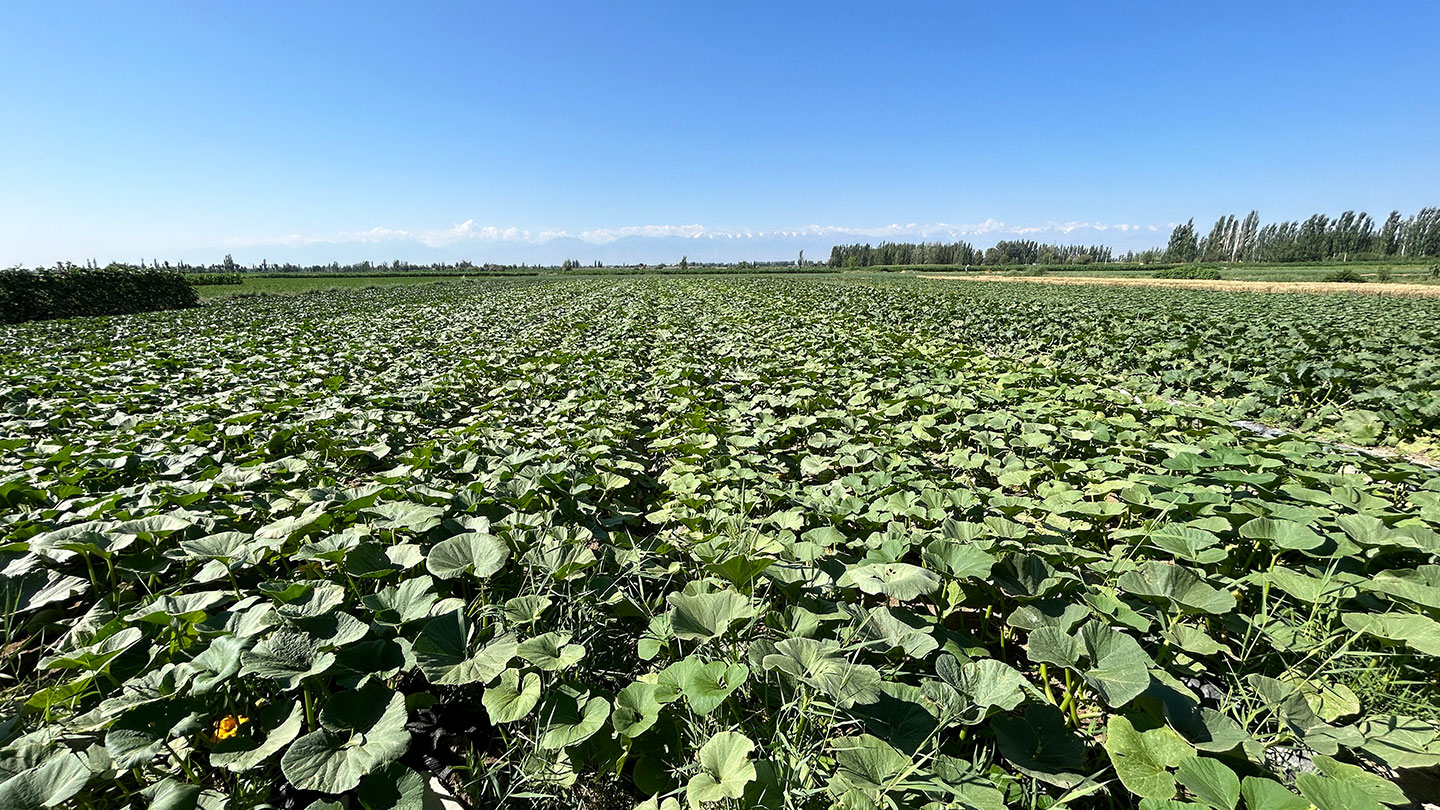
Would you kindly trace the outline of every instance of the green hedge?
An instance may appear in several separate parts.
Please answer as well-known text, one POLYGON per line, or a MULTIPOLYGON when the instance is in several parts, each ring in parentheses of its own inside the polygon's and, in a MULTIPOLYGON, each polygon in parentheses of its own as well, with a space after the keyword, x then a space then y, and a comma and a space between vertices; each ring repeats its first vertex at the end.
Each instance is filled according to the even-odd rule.
POLYGON ((16 323, 33 320, 131 313, 198 306, 200 297, 182 275, 173 271, 117 268, 91 269, 76 268, 61 270, 38 270, 14 269, 0 270, 0 323, 16 323))
POLYGON ((192 286, 239 285, 243 284, 244 279, 239 272, 230 273, 194 273, 183 275, 186 282, 192 286))
POLYGON ((1321 280, 1325 282, 1354 283, 1360 283, 1365 281, 1362 275, 1351 268, 1345 268, 1328 273, 1323 276, 1321 280))
POLYGON ((1162 279, 1220 280, 1222 276, 1218 269, 1207 267, 1175 267, 1161 270, 1153 274, 1153 278, 1162 279))

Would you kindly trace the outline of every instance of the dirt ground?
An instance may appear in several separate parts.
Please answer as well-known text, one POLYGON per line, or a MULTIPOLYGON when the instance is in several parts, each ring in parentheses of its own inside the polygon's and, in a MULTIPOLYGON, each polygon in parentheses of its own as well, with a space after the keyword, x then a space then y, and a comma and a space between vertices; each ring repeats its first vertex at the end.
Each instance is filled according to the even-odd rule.
POLYGON ((1389 295, 1440 298, 1440 285, 1405 283, 1369 283, 1274 282, 1260 281, 1083 277, 1079 276, 1020 276, 988 275, 976 273, 963 275, 947 274, 917 274, 924 278, 971 281, 1037 283, 1067 285, 1095 285, 1152 287, 1271 293, 1336 293, 1389 295))

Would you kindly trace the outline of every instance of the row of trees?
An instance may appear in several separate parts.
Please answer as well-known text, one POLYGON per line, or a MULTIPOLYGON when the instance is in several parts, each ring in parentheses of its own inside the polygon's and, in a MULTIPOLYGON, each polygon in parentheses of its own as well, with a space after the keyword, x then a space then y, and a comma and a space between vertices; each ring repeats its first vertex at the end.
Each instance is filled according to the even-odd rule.
POLYGON ((1320 213, 1303 220, 1263 224, 1256 210, 1243 217, 1224 215, 1202 237, 1191 220, 1173 229, 1167 247, 1115 255, 1109 247, 1043 244, 1032 240, 1002 241, 983 251, 965 241, 834 245, 827 265, 832 268, 921 265, 979 265, 983 266, 1056 265, 1119 262, 1143 264, 1206 262, 1306 262, 1405 259, 1440 257, 1440 208, 1426 208, 1407 218, 1394 210, 1381 225, 1364 212, 1347 211, 1335 218, 1320 213))
MULTIPOLYGON (((103 268, 92 259, 81 266, 70 262, 57 262, 53 268, 36 268, 35 272, 65 273, 105 269, 109 271, 157 271, 183 275, 189 278, 191 284, 224 283, 239 283, 247 273, 283 276, 319 275, 326 276, 356 275, 365 276, 404 275, 469 275, 530 276, 557 270, 571 274, 602 273, 656 270, 705 271, 799 270, 805 272, 830 272, 825 266, 805 259, 802 250, 797 259, 764 261, 744 261, 736 263, 689 262, 688 256, 682 256, 678 262, 654 264, 608 265, 598 260, 588 263, 569 258, 558 265, 527 265, 475 264, 471 262, 416 264, 402 261, 339 263, 304 265, 263 261, 253 265, 240 264, 227 254, 222 261, 210 264, 197 264, 143 259, 137 264, 111 263, 103 268)), ((12 271, 26 271, 23 266, 7 268, 12 271)))
POLYGON ((832 248, 828 265, 833 268, 854 268, 884 266, 927 265, 980 265, 1003 266, 1038 264, 1084 264, 1109 262, 1113 260, 1111 248, 1104 246, 1089 246, 1044 244, 1031 240, 999 241, 995 246, 981 250, 966 242, 944 243, 936 242, 906 243, 884 242, 875 247, 869 244, 838 245, 832 248))
MULTIPOLYGON (((539 270, 558 269, 569 272, 581 272, 591 269, 650 269, 646 263, 612 266, 597 260, 587 264, 575 259, 566 259, 560 265, 475 263, 465 260, 452 263, 419 264, 398 260, 387 263, 369 261, 304 265, 263 261, 253 265, 239 264, 228 253, 222 261, 208 265, 143 259, 138 264, 110 263, 109 268, 177 271, 186 274, 232 274, 257 273, 277 275, 333 275, 452 274, 475 273, 532 275, 539 270)), ((802 250, 798 259, 754 262, 742 262, 734 266, 757 267, 802 267, 816 264, 805 261, 802 250)), ((687 256, 682 256, 678 263, 654 265, 658 268, 676 267, 685 271, 694 266, 730 268, 732 264, 690 263, 687 256)), ((90 259, 83 266, 68 262, 57 262, 54 269, 58 272, 83 269, 99 269, 101 265, 90 259)))
MULTIPOLYGON (((418 264, 400 260, 389 262, 362 261, 358 262, 303 265, 289 262, 279 263, 265 261, 252 265, 239 264, 228 253, 222 261, 210 264, 194 264, 182 261, 175 262, 141 259, 138 264, 112 262, 103 269, 155 270, 173 271, 186 274, 243 273, 255 273, 287 275, 319 274, 326 275, 450 274, 472 272, 523 272, 536 270, 540 265, 505 265, 490 263, 478 265, 466 260, 450 263, 418 264)), ((102 269, 101 265, 93 259, 82 265, 62 261, 55 264, 54 270, 58 272, 102 269)), ((581 263, 567 261, 565 267, 579 267, 581 263)), ((595 262, 594 267, 601 267, 600 262, 595 262)))
POLYGON ((1242 219, 1233 215, 1221 216, 1204 237, 1198 236, 1193 219, 1174 229, 1162 257, 1165 262, 1289 262, 1419 258, 1440 256, 1440 208, 1426 208, 1406 219, 1394 210, 1380 227, 1366 212, 1347 211, 1333 219, 1323 214, 1316 214, 1302 221, 1287 221, 1261 226, 1258 212, 1252 211, 1242 219))

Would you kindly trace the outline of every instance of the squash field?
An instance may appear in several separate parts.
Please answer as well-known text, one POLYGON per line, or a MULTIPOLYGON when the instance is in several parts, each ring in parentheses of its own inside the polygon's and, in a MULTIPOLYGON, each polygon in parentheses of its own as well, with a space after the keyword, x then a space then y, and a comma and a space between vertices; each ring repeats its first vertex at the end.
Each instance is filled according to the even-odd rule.
POLYGON ((1345 295, 1306 296, 879 279, 634 278, 458 282, 229 300, 190 310, 0 326, 0 808, 420 808, 444 793, 472 808, 1147 808, 1378 810, 1424 799, 1440 764, 1440 471, 1426 462, 1440 436, 1440 302, 1345 295))

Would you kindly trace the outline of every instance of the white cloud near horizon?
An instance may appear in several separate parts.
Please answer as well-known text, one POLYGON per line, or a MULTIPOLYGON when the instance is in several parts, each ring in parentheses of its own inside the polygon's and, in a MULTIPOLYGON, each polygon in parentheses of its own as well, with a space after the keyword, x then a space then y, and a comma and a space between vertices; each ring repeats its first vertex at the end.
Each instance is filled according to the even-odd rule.
POLYGON ((1114 224, 1075 221, 1025 226, 1011 226, 992 218, 976 224, 912 223, 870 227, 815 225, 768 230, 710 228, 700 224, 680 225, 646 225, 591 229, 577 232, 555 229, 532 231, 511 227, 482 226, 469 219, 446 228, 416 231, 379 226, 364 230, 321 235, 290 234, 272 237, 232 237, 224 241, 224 247, 297 246, 331 244, 417 243, 432 248, 446 247, 464 243, 525 243, 539 245, 558 239, 576 239, 590 244, 603 245, 627 238, 674 238, 728 240, 821 237, 860 239, 956 239, 1006 235, 1032 237, 1048 234, 1061 237, 1080 231, 1156 232, 1174 228, 1174 222, 1162 225, 1114 224))

